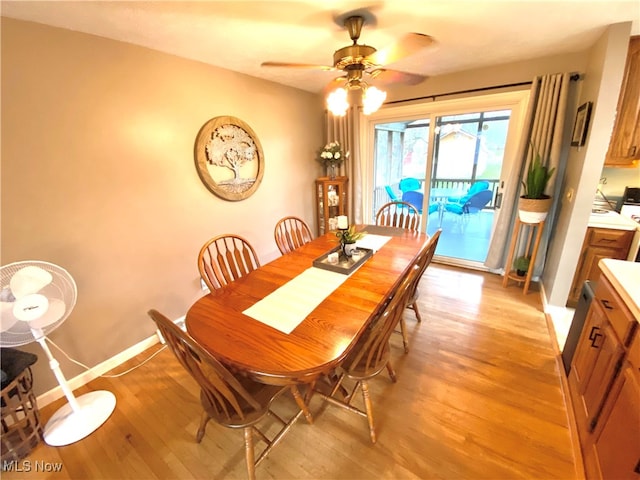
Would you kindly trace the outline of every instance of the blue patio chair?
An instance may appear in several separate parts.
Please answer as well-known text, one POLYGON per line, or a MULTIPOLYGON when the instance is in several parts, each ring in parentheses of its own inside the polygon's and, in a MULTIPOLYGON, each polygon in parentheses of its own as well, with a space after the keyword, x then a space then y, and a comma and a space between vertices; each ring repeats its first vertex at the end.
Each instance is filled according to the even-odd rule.
POLYGON ((464 204, 470 199, 472 195, 483 190, 488 190, 489 186, 489 182, 482 180, 483 181, 478 181, 472 184, 465 195, 459 196, 448 197, 446 201, 450 202, 464 204))
MULTIPOLYGON (((401 200, 412 205, 417 209, 420 214, 422 213, 422 207, 424 198, 424 194, 422 192, 414 191, 409 191, 404 193, 401 200)), ((437 211, 439 206, 436 202, 428 205, 428 215, 437 211)))
POLYGON ((467 216, 470 214, 475 214, 482 210, 491 200, 493 196, 493 192, 490 190, 482 190, 472 195, 464 204, 458 203, 445 203, 445 211, 461 216, 467 216))
POLYGON ((417 191, 421 189, 421 183, 418 179, 410 177, 400 179, 399 185, 399 189, 404 193, 411 191, 417 191))
POLYGON ((420 214, 422 213, 422 209, 424 197, 424 193, 417 191, 408 191, 403 193, 402 197, 402 201, 403 201, 412 205, 417 209, 420 214))
POLYGON ((392 189, 391 186, 388 185, 384 187, 385 189, 385 190, 389 196, 391 201, 400 201, 400 200, 392 189))

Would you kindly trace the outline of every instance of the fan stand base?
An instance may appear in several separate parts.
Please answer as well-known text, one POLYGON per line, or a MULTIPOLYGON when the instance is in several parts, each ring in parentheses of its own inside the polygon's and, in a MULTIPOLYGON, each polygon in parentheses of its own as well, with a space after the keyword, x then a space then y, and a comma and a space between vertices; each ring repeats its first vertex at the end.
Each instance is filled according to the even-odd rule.
POLYGON ((116 399, 113 393, 106 391, 94 391, 76 398, 79 409, 75 412, 69 403, 59 409, 46 424, 43 436, 45 442, 51 446, 62 446, 71 444, 84 438, 100 427, 109 417, 115 408, 116 399))

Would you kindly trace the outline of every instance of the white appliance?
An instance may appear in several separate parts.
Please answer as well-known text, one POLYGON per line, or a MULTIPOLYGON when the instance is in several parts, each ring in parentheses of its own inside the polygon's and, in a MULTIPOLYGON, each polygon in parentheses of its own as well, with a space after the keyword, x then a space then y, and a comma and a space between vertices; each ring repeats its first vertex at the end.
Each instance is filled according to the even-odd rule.
POLYGON ((625 217, 637 223, 638 225, 630 250, 627 260, 640 262, 640 188, 630 187, 626 187, 621 202, 620 215, 625 217))

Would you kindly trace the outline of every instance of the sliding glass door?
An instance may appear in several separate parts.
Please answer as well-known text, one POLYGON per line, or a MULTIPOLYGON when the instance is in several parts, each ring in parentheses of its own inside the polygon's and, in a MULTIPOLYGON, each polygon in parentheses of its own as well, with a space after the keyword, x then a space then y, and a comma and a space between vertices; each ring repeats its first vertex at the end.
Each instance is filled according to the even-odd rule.
POLYGON ((414 204, 422 214, 422 228, 432 235, 439 227, 443 230, 436 254, 441 261, 481 268, 485 259, 502 198, 503 179, 510 171, 510 153, 515 151, 521 127, 520 122, 528 94, 518 92, 461 101, 433 103, 421 106, 389 108, 378 113, 377 118, 368 119, 368 144, 362 149, 369 161, 365 170, 368 174, 368 200, 365 210, 372 222, 378 208, 390 200, 404 200, 414 204))

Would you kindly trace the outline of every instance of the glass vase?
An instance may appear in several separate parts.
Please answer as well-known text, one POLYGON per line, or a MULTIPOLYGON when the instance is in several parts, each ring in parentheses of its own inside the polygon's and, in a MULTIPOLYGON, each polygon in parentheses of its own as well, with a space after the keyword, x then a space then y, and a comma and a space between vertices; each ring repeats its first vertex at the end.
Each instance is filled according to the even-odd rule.
POLYGON ((329 177, 329 179, 334 180, 336 177, 336 171, 337 169, 335 165, 333 164, 327 164, 327 177, 329 177))

